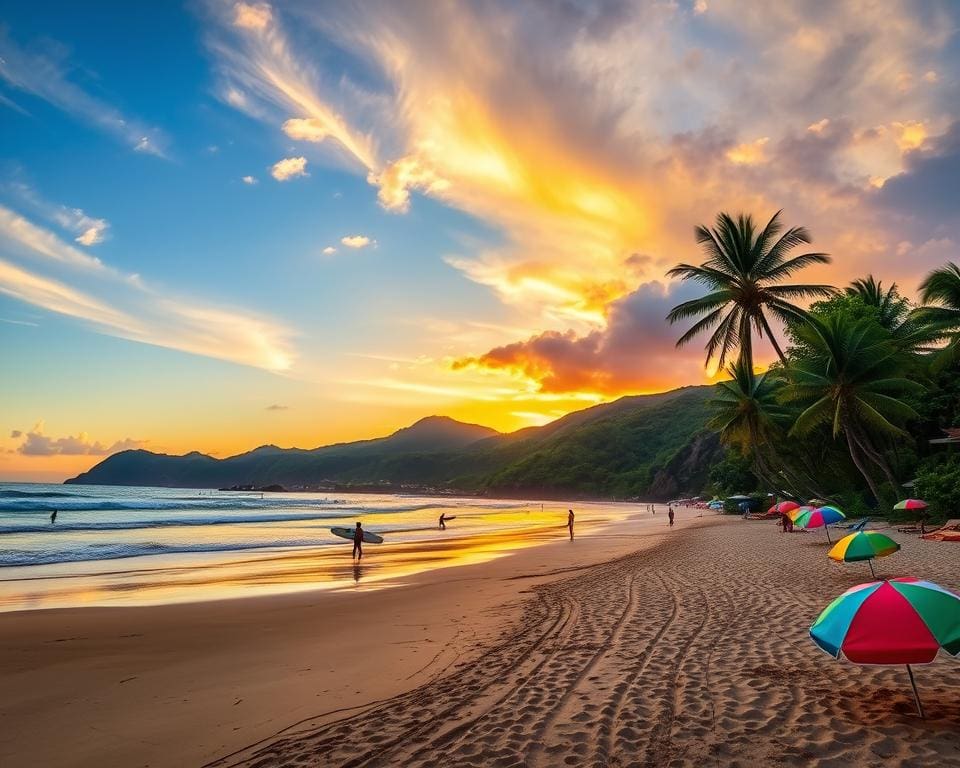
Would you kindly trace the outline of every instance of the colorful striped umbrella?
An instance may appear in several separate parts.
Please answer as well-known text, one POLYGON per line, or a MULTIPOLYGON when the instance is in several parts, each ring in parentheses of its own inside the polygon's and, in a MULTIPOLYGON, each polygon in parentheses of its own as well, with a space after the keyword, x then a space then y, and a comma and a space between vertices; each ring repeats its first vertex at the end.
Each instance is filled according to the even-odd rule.
POLYGON ((810 636, 820 648, 835 658, 839 658, 841 653, 850 661, 859 664, 906 664, 919 712, 923 718, 923 711, 910 664, 932 663, 941 647, 950 655, 960 655, 960 596, 931 582, 907 577, 858 585, 848 590, 830 603, 810 628, 810 636))
POLYGON ((828 541, 832 543, 829 534, 828 525, 838 522, 845 519, 845 515, 838 509, 832 506, 824 506, 814 509, 807 507, 802 507, 791 514, 794 524, 803 529, 818 527, 823 526, 827 534, 828 541))
POLYGON ((894 509, 899 510, 924 510, 929 506, 926 502, 916 499, 905 499, 894 505, 894 509))
POLYGON ((800 505, 793 501, 787 501, 779 502, 770 508, 767 513, 771 515, 775 513, 779 514, 792 512, 800 507, 800 505))
POLYGON ((859 530, 842 538, 828 553, 828 557, 839 562, 850 562, 866 560, 870 566, 871 572, 875 578, 875 573, 871 562, 873 558, 883 557, 894 553, 901 548, 899 544, 884 534, 874 531, 859 530))

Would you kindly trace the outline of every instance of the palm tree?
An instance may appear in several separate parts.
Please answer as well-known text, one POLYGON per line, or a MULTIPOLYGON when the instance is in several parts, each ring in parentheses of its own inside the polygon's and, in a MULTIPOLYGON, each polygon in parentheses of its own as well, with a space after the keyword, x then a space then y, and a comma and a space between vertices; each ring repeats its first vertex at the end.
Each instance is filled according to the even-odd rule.
POLYGON ((960 354, 960 268, 957 264, 950 262, 943 267, 933 270, 920 285, 921 300, 927 305, 918 309, 916 315, 919 322, 926 323, 942 339, 947 337, 950 341, 937 362, 941 365, 954 359, 960 354))
POLYGON ((951 262, 946 265, 931 272, 920 285, 921 298, 924 304, 936 303, 941 306, 930 306, 924 307, 924 313, 931 321, 940 323, 946 327, 953 328, 960 328, 960 266, 951 262))
POLYGON ((893 283, 888 289, 884 290, 881 282, 876 280, 871 274, 866 277, 855 280, 845 289, 846 295, 859 298, 863 304, 876 310, 876 318, 881 327, 890 332, 892 342, 902 351, 916 354, 929 352, 937 341, 943 338, 943 333, 936 324, 929 321, 920 313, 911 311, 910 301, 900 295, 897 284, 893 283))
POLYGON ((860 298, 865 305, 876 308, 880 325, 891 331, 900 325, 910 312, 909 302, 900 295, 895 282, 884 292, 882 282, 876 280, 872 274, 866 277, 854 280, 845 290, 846 295, 860 298))
POLYGON ((726 369, 731 378, 717 384, 715 397, 708 401, 714 412, 706 426, 718 432, 722 443, 737 449, 741 455, 749 457, 756 476, 772 487, 781 487, 781 479, 806 496, 824 496, 815 478, 816 470, 803 451, 793 450, 785 438, 793 418, 793 412, 782 404, 780 394, 786 382, 781 371, 774 370, 756 374, 741 356, 726 369), (787 449, 789 456, 785 456, 783 448, 787 449))
POLYGON ((834 438, 844 435, 852 459, 876 499, 880 500, 879 489, 869 470, 870 464, 879 468, 896 493, 898 486, 892 470, 878 443, 906 435, 901 425, 918 415, 896 395, 924 391, 922 386, 900 375, 903 365, 903 355, 886 330, 870 319, 853 319, 840 313, 822 318, 811 316, 794 332, 804 349, 787 372, 790 382, 784 391, 784 400, 802 402, 806 407, 796 420, 790 432, 791 436, 806 437, 822 426, 829 426, 834 438))
POLYGON ((806 313, 791 300, 830 297, 836 290, 826 285, 781 285, 777 284, 808 265, 830 263, 830 257, 822 252, 789 256, 794 247, 812 242, 808 231, 802 227, 793 227, 780 234, 782 229, 779 210, 759 232, 751 216, 741 214, 735 219, 727 213, 719 213, 714 229, 703 226, 695 227, 695 236, 707 257, 701 265, 679 264, 667 272, 668 277, 702 283, 710 292, 701 298, 681 303, 672 309, 667 318, 671 324, 687 318, 700 318, 677 342, 678 348, 703 332, 714 329, 706 345, 707 366, 716 354, 721 368, 732 351, 737 348, 752 370, 752 332, 767 336, 781 361, 786 365, 786 359, 770 328, 767 312, 782 323, 803 319, 806 313))
POLYGON ((706 426, 718 432, 721 440, 724 444, 738 448, 742 455, 750 455, 759 475, 768 483, 776 479, 776 474, 767 460, 767 456, 774 455, 772 449, 781 439, 789 422, 789 412, 780 404, 777 395, 784 382, 772 372, 756 374, 745 359, 741 357, 727 369, 731 379, 717 383, 716 395, 709 403, 715 413, 706 426))

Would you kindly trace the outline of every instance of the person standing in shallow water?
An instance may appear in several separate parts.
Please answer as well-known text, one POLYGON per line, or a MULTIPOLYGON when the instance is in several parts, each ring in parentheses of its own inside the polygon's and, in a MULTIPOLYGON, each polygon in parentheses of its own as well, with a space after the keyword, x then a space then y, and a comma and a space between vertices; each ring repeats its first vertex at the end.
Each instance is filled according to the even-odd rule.
POLYGON ((567 526, 569 530, 569 535, 571 542, 574 538, 574 526, 575 516, 573 510, 569 508, 568 513, 568 519, 567 526))
POLYGON ((674 520, 675 514, 671 505, 668 509, 668 515, 669 525, 671 528, 674 524, 674 520))
POLYGON ((363 532, 362 527, 360 522, 357 521, 353 539, 354 544, 353 549, 353 557, 358 560, 362 559, 362 552, 363 532))
POLYGON ((57 516, 58 514, 58 510, 54 510, 51 515, 50 521, 52 525, 56 523, 57 516))

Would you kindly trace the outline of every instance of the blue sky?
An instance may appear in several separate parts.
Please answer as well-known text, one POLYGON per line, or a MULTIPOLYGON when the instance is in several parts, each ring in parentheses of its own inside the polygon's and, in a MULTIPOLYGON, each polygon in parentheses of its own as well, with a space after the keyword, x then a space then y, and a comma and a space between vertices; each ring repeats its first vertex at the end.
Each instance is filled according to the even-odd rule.
POLYGON ((662 276, 670 264, 697 256, 690 229, 725 208, 766 216, 783 207, 789 223, 804 223, 837 259, 826 279, 835 284, 872 270, 912 291, 926 270, 957 255, 956 177, 942 173, 960 155, 957 8, 948 3, 891 3, 864 11, 855 3, 781 3, 743 18, 736 5, 717 1, 516 6, 510 3, 339 4, 216 2, 152 4, 122 15, 115 4, 7 3, 0 21, 0 342, 7 363, 0 374, 0 477, 61 478, 93 463, 116 446, 230 454, 268 442, 306 446, 383 434, 433 411, 513 430, 600 400, 707 380, 699 349, 677 351, 662 317, 679 294, 662 276))

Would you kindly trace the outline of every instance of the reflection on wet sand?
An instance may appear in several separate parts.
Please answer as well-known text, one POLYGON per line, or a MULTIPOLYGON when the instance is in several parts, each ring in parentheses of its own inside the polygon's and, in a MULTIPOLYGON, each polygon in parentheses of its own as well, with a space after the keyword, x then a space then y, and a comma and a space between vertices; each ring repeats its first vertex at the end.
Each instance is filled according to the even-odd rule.
MULTIPOLYGON (((499 514, 503 528, 460 536, 450 528, 437 538, 365 546, 363 563, 352 561, 350 543, 344 540, 343 545, 235 553, 195 553, 130 559, 135 568, 121 569, 122 560, 3 569, 0 573, 0 610, 11 610, 90 605, 122 605, 196 601, 303 590, 344 588, 375 589, 391 586, 406 577, 425 570, 487 561, 513 551, 565 536, 567 527, 557 524, 555 516, 525 513, 499 514)), ((594 517, 584 528, 609 523, 611 517, 594 517)), ((364 519, 364 526, 376 531, 376 514, 364 519)))

